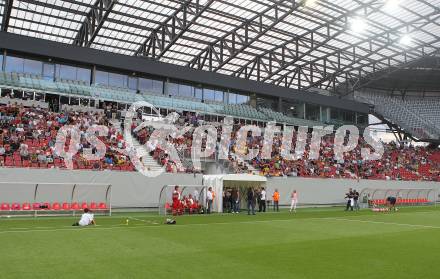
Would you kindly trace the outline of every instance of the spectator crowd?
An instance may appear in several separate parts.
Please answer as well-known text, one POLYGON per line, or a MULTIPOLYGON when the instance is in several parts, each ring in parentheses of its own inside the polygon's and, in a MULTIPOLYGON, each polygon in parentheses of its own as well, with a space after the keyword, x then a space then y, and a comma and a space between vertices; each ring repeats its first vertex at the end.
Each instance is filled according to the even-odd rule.
MULTIPOLYGON (((13 167, 56 168, 65 168, 64 160, 53 151, 59 129, 65 125, 75 125, 81 130, 81 138, 77 147, 79 151, 73 158, 73 169, 113 170, 134 171, 133 167, 128 156, 117 151, 125 148, 126 144, 120 127, 113 126, 108 118, 112 115, 99 112, 77 112, 73 111, 56 113, 39 107, 25 107, 14 104, 0 105, 0 166, 13 167), (82 155, 85 148, 93 148, 85 137, 85 131, 94 124, 108 126, 108 134, 98 137, 107 147, 105 156, 101 160, 87 161, 82 155)), ((364 179, 440 181, 440 149, 404 144, 384 143, 384 154, 380 160, 364 161, 361 157, 361 148, 368 146, 362 139, 354 151, 346 152, 341 160, 334 160, 334 136, 327 136, 322 139, 318 159, 309 159, 309 151, 307 146, 303 157, 295 160, 285 160, 281 155, 282 135, 275 135, 273 143, 271 160, 262 159, 261 153, 248 163, 240 161, 232 154, 236 152, 245 153, 251 148, 258 148, 262 151, 263 137, 247 135, 246 146, 238 146, 236 140, 237 131, 245 124, 236 122, 233 127, 228 163, 232 165, 233 172, 249 172, 250 165, 262 175, 270 177, 285 176, 364 179)), ((134 121, 131 128, 138 141, 146 146, 153 158, 166 167, 167 172, 197 172, 185 157, 190 157, 194 128, 203 123, 202 117, 194 113, 187 112, 182 114, 175 122, 182 127, 187 126, 188 130, 182 137, 176 138, 169 137, 167 140, 174 145, 179 152, 180 162, 173 161, 162 145, 149 139, 154 130, 151 126, 134 132, 141 121, 134 121)), ((218 143, 221 136, 221 125, 217 125, 218 143)), ((309 133, 306 142, 310 143, 312 133, 309 133)), ((206 140, 202 139, 202 147, 206 147, 206 140)), ((295 144, 296 138, 295 133, 291 141, 295 144)))
MULTIPOLYGON (((125 142, 121 133, 114 127, 109 122, 105 115, 98 112, 94 113, 86 112, 69 112, 57 113, 38 107, 27 108, 16 104, 0 105, 0 166, 13 167, 55 168, 65 168, 64 159, 56 154, 55 147, 58 131, 65 125, 75 125, 80 132, 80 139, 76 146, 78 153, 73 156, 73 169, 86 169, 103 170, 103 169, 132 171, 134 169, 128 157, 114 150, 118 148, 123 149, 125 146, 125 142), (100 160, 89 161, 84 159, 81 155, 86 148, 90 148, 95 154, 96 150, 86 139, 85 133, 88 128, 94 124, 108 126, 108 133, 104 136, 98 137, 106 146, 106 152, 104 157, 100 160)), ((68 137, 66 143, 66 150, 70 142, 68 137)))

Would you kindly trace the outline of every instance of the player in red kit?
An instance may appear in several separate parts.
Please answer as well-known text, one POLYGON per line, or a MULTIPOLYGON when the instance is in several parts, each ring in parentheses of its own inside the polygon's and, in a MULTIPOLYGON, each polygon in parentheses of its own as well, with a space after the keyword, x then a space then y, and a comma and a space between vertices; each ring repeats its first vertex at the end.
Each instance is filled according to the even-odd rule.
POLYGON ((176 215, 177 213, 181 214, 181 207, 182 209, 180 198, 181 200, 181 194, 179 190, 179 186, 176 185, 173 192, 172 197, 172 209, 173 215, 176 215))

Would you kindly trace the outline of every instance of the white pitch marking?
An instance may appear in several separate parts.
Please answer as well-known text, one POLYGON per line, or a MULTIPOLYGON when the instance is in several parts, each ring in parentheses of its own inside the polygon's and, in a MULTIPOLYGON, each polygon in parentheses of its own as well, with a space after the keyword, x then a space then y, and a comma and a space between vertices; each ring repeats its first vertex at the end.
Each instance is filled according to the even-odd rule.
MULTIPOLYGON (((15 230, 17 231, 12 230, 0 231, 0 234, 13 233, 41 232, 45 232, 68 231, 80 231, 101 230, 122 229, 141 228, 145 228, 160 227, 158 226, 151 226, 147 224, 145 225, 132 225, 128 226, 119 224, 117 225, 112 225, 108 227, 102 227, 90 226, 82 228, 78 227, 73 227, 69 226, 69 228, 62 227, 57 229, 58 228, 50 229, 41 229, 29 228, 29 230, 24 230, 25 228, 21 230, 15 230)), ((253 221, 231 222, 218 222, 198 224, 187 224, 172 226, 168 226, 176 228, 179 227, 204 226, 213 225, 236 224, 246 224, 267 223, 281 221, 292 221, 296 219, 279 219, 280 220, 261 220, 253 221)), ((309 219, 297 219, 298 220, 311 220, 309 219)), ((158 224, 157 222, 152 224, 158 224)), ((144 221, 147 223, 149 221, 144 221)), ((142 221, 141 219, 138 220, 142 221)))
MULTIPOLYGON (((322 218, 315 218, 293 219, 262 220, 251 221, 231 222, 219 222, 196 224, 187 224, 172 226, 168 226, 176 228, 182 227, 201 226, 217 225, 236 224, 255 224, 260 223, 283 222, 288 222, 296 220, 302 220, 306 221, 311 220, 326 220, 345 221, 367 223, 376 224, 393 225, 413 227, 423 228, 427 228, 440 229, 440 226, 421 225, 401 223, 385 222, 341 218, 326 217, 322 218)), ((42 229, 28 228, 28 230, 25 228, 20 228, 20 230, 14 230, 0 231, 0 234, 15 233, 42 232, 70 231, 80 231, 101 230, 124 229, 147 228, 156 227, 160 226, 151 226, 147 225, 148 223, 157 224, 159 223, 152 223, 152 221, 148 221, 132 217, 125 217, 127 218, 139 221, 146 223, 145 225, 137 225, 139 224, 128 226, 119 224, 117 225, 112 225, 108 227, 96 227, 96 226, 84 228, 72 227, 66 228, 67 226, 57 229, 42 229)))

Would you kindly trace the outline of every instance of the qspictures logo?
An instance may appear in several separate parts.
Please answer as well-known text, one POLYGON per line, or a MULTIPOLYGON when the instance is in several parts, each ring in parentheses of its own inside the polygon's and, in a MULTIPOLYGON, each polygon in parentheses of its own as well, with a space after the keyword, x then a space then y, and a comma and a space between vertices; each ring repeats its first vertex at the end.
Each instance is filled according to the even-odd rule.
MULTIPOLYGON (((249 161, 257 157, 264 160, 271 160, 275 137, 281 140, 280 155, 284 160, 297 160, 303 158, 308 144, 308 160, 315 160, 319 158, 323 136, 334 136, 333 147, 334 160, 339 161, 344 160, 344 154, 357 149, 360 140, 359 129, 353 125, 344 125, 335 130, 333 126, 314 126, 310 138, 309 127, 301 126, 296 130, 291 126, 284 126, 283 132, 275 122, 270 122, 263 128, 253 125, 244 125, 234 132, 233 117, 225 117, 221 124, 204 123, 195 127, 187 125, 177 125, 176 123, 180 116, 176 112, 171 113, 166 117, 162 117, 158 109, 150 103, 143 101, 132 103, 125 116, 123 135, 125 143, 125 148, 118 148, 112 147, 113 150, 128 157, 130 161, 139 173, 147 177, 156 177, 165 172, 165 166, 157 170, 153 170, 145 163, 145 159, 156 147, 160 147, 177 166, 182 164, 173 139, 180 139, 191 133, 192 143, 190 147, 192 165, 196 171, 201 170, 201 159, 210 157, 216 153, 219 159, 227 160, 230 155, 243 161, 249 161), (147 127, 152 132, 146 144, 142 145, 132 135, 147 127), (153 116, 145 117, 139 111, 146 107, 151 108, 154 113, 153 116), (262 144, 249 146, 252 138, 262 138, 262 144), (140 123, 132 132, 133 120, 140 123), (293 148, 294 138, 296 143, 293 148)), ((81 149, 81 139, 85 139, 90 144, 90 148, 82 148, 82 158, 91 161, 101 160, 106 156, 107 146, 98 137, 108 136, 109 128, 103 125, 92 125, 84 132, 76 125, 64 125, 58 132, 54 149, 56 154, 63 158, 67 169, 73 169, 73 160, 81 149), (67 149, 66 144, 69 138, 67 149)), ((382 159, 384 151, 383 144, 372 137, 372 130, 365 128, 362 137, 365 146, 360 148, 361 159, 365 161, 382 159)))

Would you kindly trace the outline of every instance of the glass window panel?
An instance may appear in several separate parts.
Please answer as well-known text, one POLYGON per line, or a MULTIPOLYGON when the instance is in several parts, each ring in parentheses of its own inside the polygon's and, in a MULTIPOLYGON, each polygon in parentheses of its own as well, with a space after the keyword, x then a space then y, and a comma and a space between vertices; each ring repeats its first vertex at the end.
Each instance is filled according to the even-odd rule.
POLYGON ((101 71, 96 71, 95 76, 95 84, 102 85, 109 85, 109 73, 101 71))
POLYGON ((109 86, 119 87, 123 88, 128 86, 126 86, 127 80, 127 76, 119 74, 111 73, 109 73, 109 86))
POLYGON ((137 86, 138 79, 134 77, 128 77, 128 88, 131 89, 136 90, 138 89, 137 86))
POLYGON ((2 70, 3 72, 3 55, 0 54, 0 67, 2 70))
POLYGON ((147 91, 151 91, 152 85, 152 83, 150 79, 140 78, 139 79, 138 83, 139 90, 147 91))
POLYGON ((238 94, 237 96, 236 94, 236 103, 239 104, 247 104, 249 101, 249 96, 243 95, 238 94))
POLYGON ((358 114, 357 117, 357 124, 365 125, 368 124, 368 115, 366 114, 358 114))
POLYGON ((354 123, 355 123, 355 113, 350 111, 344 111, 343 115, 343 119, 345 122, 354 123))
POLYGON ((69 97, 65 96, 60 96, 60 103, 63 104, 69 104, 69 97))
POLYGON ((215 100, 215 91, 210 89, 206 89, 206 87, 203 91, 203 96, 204 100, 215 100))
POLYGON ((23 58, 8 56, 6 58, 6 64, 5 71, 8 72, 13 72, 22 73, 24 69, 24 60, 23 58))
POLYGON ((231 104, 237 104, 237 94, 233 93, 229 93, 228 96, 228 103, 231 104))
POLYGON ((195 98, 202 100, 203 98, 203 89, 199 88, 195 88, 195 98))
POLYGON ((153 80, 144 78, 139 78, 139 90, 143 91, 147 91, 161 94, 163 91, 163 83, 160 81, 153 80))
POLYGON ((55 75, 55 65, 50 63, 44 63, 43 66, 43 78, 47 80, 53 80, 55 75))
POLYGON ((281 108, 281 112, 286 115, 290 117, 300 118, 304 118, 304 112, 303 107, 304 109, 304 104, 301 102, 300 102, 293 100, 282 99, 281 108))
POLYGON ((341 120, 342 117, 340 117, 340 112, 339 110, 335 108, 331 108, 331 111, 330 116, 332 120, 341 120))
POLYGON ((76 80, 85 82, 89 84, 90 84, 91 76, 91 71, 90 69, 82 68, 77 68, 77 75, 76 80))
POLYGON ((178 84, 174 83, 168 83, 167 86, 167 93, 166 91, 167 95, 169 95, 178 96, 179 86, 178 84))
POLYGON ((220 91, 215 91, 215 101, 223 102, 224 98, 224 92, 220 91))
POLYGON ((70 97, 70 105, 79 105, 79 98, 74 97, 70 97))
POLYGON ((156 93, 158 93, 162 94, 164 90, 164 82, 162 81, 153 80, 152 83, 152 90, 156 93))
POLYGON ((321 121, 325 122, 328 121, 329 121, 328 116, 328 112, 329 108, 327 107, 322 107, 321 112, 321 121))
POLYGON ((179 85, 179 95, 182 96, 187 97, 191 97, 195 96, 193 94, 193 87, 186 85, 179 85))
POLYGON ((153 92, 162 94, 163 92, 163 83, 162 81, 152 80, 152 90, 153 92))
POLYGON ((144 91, 149 91, 151 87, 151 80, 143 78, 139 78, 139 90, 144 91))
POLYGON ((42 75, 43 63, 40 61, 32 60, 28 59, 24 59, 24 72, 27 73, 38 75, 42 75))
POLYGON ((65 65, 57 65, 57 70, 56 68, 57 73, 57 77, 61 79, 74 80, 76 80, 76 68, 71 66, 65 65))
POLYGON ((310 120, 319 121, 320 119, 320 106, 316 105, 308 104, 306 104, 306 119, 310 120))

